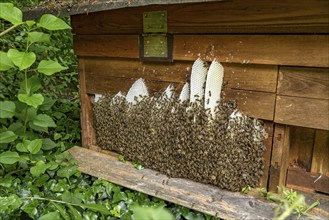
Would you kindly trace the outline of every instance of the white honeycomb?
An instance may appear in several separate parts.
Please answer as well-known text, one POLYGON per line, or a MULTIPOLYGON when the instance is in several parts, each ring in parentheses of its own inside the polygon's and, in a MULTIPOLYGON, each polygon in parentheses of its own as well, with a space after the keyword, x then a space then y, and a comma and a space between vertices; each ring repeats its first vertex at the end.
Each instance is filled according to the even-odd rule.
POLYGON ((204 96, 204 86, 206 79, 207 71, 207 67, 206 63, 199 58, 193 63, 192 69, 190 87, 190 102, 196 102, 196 100, 203 100, 204 96))
POLYGON ((190 87, 189 83, 186 82, 183 87, 181 92, 179 96, 179 100, 181 104, 183 102, 189 100, 190 94, 190 87))
POLYGON ((142 97, 147 96, 149 96, 147 88, 145 84, 144 79, 141 78, 134 82, 134 83, 129 90, 126 97, 126 101, 129 103, 131 103, 134 105, 142 99, 142 97))

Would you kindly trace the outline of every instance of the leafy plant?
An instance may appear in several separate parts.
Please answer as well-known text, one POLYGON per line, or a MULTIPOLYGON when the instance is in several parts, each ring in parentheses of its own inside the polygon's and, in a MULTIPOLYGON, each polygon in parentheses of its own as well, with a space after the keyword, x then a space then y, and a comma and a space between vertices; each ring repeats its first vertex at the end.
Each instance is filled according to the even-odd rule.
POLYGON ((278 205, 275 211, 275 215, 274 218, 277 219, 281 220, 285 219, 291 215, 292 214, 297 214, 298 218, 302 216, 304 216, 315 217, 308 213, 311 209, 319 205, 319 201, 316 201, 309 205, 305 202, 305 197, 302 195, 291 189, 287 189, 284 187, 278 187, 278 194, 273 193, 271 192, 267 192, 264 188, 260 190, 260 195, 265 197, 269 200, 276 202, 278 205))

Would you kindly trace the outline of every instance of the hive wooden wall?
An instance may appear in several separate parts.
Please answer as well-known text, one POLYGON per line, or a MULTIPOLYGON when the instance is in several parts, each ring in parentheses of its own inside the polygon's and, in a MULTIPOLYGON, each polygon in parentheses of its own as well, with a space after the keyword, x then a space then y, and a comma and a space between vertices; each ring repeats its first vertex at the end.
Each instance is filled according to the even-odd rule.
MULTIPOLYGON (((327 134, 325 130, 329 130, 329 70, 328 12, 329 2, 324 0, 302 0, 296 5, 295 1, 256 1, 233 0, 213 3, 150 6, 134 8, 129 8, 72 16, 72 23, 74 35, 74 49, 79 58, 80 89, 82 108, 83 145, 87 147, 95 144, 92 123, 91 100, 90 95, 110 93, 114 94, 119 91, 126 92, 137 78, 145 78, 151 93, 163 89, 171 82, 175 85, 178 93, 190 74, 193 61, 199 56, 208 62, 216 58, 224 65, 225 73, 224 99, 237 99, 238 108, 247 115, 265 120, 265 126, 269 136, 266 142, 265 163, 265 173, 261 181, 261 186, 267 186, 270 172, 272 187, 286 183, 286 170, 290 164, 288 159, 291 134, 294 130, 282 124, 292 125, 312 128, 318 135, 314 140, 322 140, 327 134), (142 17, 144 11, 168 10, 168 32, 173 34, 173 63, 140 62, 138 38, 142 31, 142 17)), ((319 151, 315 146, 313 152, 322 152, 322 147, 319 151)), ((312 158, 319 153, 312 153, 312 158)), ((318 172, 318 167, 312 170, 318 172)))

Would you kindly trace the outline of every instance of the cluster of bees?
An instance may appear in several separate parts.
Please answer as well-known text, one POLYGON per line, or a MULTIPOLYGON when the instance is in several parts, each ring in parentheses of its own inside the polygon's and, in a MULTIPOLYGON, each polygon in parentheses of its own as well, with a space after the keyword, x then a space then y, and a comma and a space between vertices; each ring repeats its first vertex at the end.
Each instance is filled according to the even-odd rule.
POLYGON ((233 191, 238 191, 247 185, 254 187, 258 185, 259 180, 263 173, 263 161, 262 157, 265 149, 264 142, 264 130, 261 122, 238 113, 234 102, 219 102, 213 117, 209 120, 209 109, 205 109, 202 99, 196 102, 182 101, 175 97, 169 98, 165 96, 153 97, 143 96, 134 104, 128 103, 123 95, 116 96, 106 95, 94 104, 94 124, 96 132, 97 145, 104 149, 117 152, 125 156, 127 160, 137 161, 145 167, 153 169, 172 177, 186 178, 200 182, 215 185, 233 191))

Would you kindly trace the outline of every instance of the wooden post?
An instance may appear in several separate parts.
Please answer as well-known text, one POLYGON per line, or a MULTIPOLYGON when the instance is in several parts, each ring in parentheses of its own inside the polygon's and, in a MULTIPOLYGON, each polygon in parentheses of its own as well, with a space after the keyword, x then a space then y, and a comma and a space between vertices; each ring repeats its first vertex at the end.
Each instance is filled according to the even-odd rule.
POLYGON ((81 113, 80 121, 81 119, 82 137, 82 147, 88 148, 96 142, 95 139, 95 132, 93 128, 92 119, 93 110, 91 100, 89 95, 87 94, 86 89, 86 83, 87 85, 85 73, 84 58, 80 57, 79 60, 78 64, 79 82, 79 90, 80 96, 81 110, 80 115, 81 113))
POLYGON ((277 190, 277 186, 284 186, 286 181, 287 169, 289 165, 289 154, 290 134, 290 129, 288 125, 275 124, 274 131, 273 143, 273 147, 271 159, 270 173, 269 184, 269 191, 275 191, 277 190))
POLYGON ((264 153, 263 160, 264 158, 264 169, 263 171, 264 173, 260 180, 259 186, 267 189, 268 185, 269 176, 271 155, 272 151, 273 137, 274 123, 270 121, 265 121, 264 124, 265 130, 267 134, 267 137, 264 142, 266 149, 264 153))

